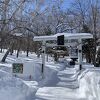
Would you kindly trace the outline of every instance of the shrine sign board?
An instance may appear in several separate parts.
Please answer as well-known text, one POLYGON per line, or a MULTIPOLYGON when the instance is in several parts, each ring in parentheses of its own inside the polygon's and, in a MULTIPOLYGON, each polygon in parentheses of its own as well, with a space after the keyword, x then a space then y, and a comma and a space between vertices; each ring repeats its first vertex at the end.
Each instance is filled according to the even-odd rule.
POLYGON ((13 65, 12 69, 13 73, 18 73, 23 74, 23 64, 21 63, 13 63, 13 65))

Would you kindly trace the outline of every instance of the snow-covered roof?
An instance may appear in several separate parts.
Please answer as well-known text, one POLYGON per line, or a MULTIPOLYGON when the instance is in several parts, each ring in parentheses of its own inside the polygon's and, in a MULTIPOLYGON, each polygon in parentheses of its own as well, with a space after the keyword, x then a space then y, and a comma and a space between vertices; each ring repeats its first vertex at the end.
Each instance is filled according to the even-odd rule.
POLYGON ((46 40, 44 41, 53 40, 57 40, 57 37, 63 35, 64 35, 64 38, 68 40, 69 39, 86 39, 93 38, 93 35, 89 33, 56 33, 58 34, 47 36, 36 36, 32 39, 35 41, 41 41, 46 40))
POLYGON ((23 33, 15 33, 12 35, 18 36, 22 36, 23 33))

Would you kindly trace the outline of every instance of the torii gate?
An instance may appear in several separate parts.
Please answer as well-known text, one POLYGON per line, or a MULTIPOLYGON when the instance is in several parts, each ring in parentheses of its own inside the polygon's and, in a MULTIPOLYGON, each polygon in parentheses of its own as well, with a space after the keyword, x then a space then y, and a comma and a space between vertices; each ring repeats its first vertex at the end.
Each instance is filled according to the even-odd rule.
MULTIPOLYGON (((53 40, 57 40, 57 37, 63 35, 64 35, 64 40, 70 40, 74 39, 78 40, 79 45, 78 46, 78 57, 79 69, 83 68, 82 67, 82 40, 85 39, 89 39, 93 38, 93 35, 89 33, 56 33, 58 34, 47 36, 36 36, 32 39, 35 41, 41 41, 42 43, 42 52, 43 50, 42 55, 42 74, 44 72, 45 62, 45 54, 46 42, 49 41, 53 40)), ((69 45, 71 44, 66 44, 69 45)))

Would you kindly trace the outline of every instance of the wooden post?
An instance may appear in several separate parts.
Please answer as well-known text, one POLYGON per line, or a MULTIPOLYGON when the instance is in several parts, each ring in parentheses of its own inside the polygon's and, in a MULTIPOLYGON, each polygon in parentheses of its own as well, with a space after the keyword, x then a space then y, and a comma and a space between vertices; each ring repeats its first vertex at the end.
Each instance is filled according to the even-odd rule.
POLYGON ((82 67, 82 40, 80 39, 77 41, 79 42, 78 49, 78 58, 79 68, 81 71, 82 67))

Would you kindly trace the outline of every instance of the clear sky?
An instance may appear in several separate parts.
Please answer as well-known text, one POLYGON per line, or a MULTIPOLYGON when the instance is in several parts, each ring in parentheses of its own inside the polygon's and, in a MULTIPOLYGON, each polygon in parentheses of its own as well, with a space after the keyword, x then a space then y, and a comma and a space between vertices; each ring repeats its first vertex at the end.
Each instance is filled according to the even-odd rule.
MULTIPOLYGON (((63 4, 62 5, 62 9, 65 10, 67 9, 65 8, 70 8, 72 3, 76 0, 64 0, 63 4)), ((29 8, 30 10, 34 9, 35 5, 34 6, 34 1, 31 5, 31 3, 29 3, 26 5, 24 6, 28 8, 24 11, 28 12, 29 8)), ((47 3, 48 5, 49 1, 50 0, 46 0, 46 2, 44 6, 43 5, 42 10, 44 10, 46 6, 47 3)), ((55 1, 56 0, 54 0, 54 1, 55 1)))
POLYGON ((71 7, 71 4, 76 0, 64 0, 64 2, 62 6, 64 10, 65 9, 71 7))

